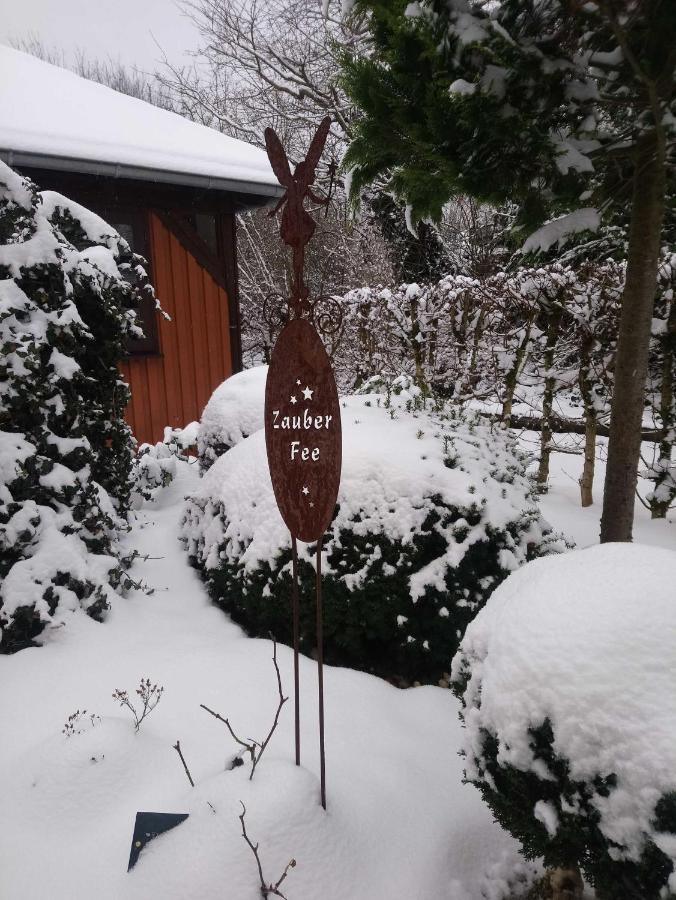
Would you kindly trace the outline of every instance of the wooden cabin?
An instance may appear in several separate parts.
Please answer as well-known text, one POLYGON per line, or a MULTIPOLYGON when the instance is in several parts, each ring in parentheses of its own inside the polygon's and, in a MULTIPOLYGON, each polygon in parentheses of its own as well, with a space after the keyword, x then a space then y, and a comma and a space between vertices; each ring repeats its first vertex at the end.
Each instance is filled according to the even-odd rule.
POLYGON ((121 366, 132 392, 127 418, 139 442, 156 442, 162 438, 164 426, 182 427, 198 418, 211 393, 225 378, 241 369, 241 352, 235 215, 240 211, 268 203, 282 193, 264 151, 135 98, 130 97, 8 47, 0 46, 0 157, 13 168, 33 179, 40 189, 55 190, 98 213, 127 239, 135 251, 147 258, 149 275, 169 322, 159 315, 150 300, 140 312, 145 339, 130 343, 130 358, 121 366))

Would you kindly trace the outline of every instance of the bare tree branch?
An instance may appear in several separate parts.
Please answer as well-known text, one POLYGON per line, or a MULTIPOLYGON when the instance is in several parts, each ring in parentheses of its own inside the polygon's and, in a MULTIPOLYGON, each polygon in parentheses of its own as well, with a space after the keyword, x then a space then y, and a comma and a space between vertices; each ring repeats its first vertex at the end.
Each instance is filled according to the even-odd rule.
POLYGON ((258 850, 259 846, 258 843, 254 844, 249 837, 246 830, 245 820, 246 810, 244 803, 240 801, 242 808, 242 812, 239 817, 242 828, 242 836, 251 850, 255 858, 259 875, 261 895, 265 898, 269 896, 277 896, 286 900, 285 895, 281 892, 280 887, 292 868, 297 865, 296 860, 292 858, 287 865, 278 881, 274 884, 270 883, 266 883, 258 850))

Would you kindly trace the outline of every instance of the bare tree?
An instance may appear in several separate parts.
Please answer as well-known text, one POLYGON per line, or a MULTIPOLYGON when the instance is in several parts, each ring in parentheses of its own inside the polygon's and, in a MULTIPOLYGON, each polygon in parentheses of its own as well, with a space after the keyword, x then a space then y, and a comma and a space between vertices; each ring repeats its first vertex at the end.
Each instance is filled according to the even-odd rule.
MULTIPOLYGON (((342 145, 355 112, 338 84, 340 53, 357 52, 366 39, 361 19, 355 16, 341 17, 335 3, 329 3, 325 14, 317 0, 183 0, 183 8, 201 35, 202 43, 195 66, 176 67, 165 60, 166 72, 160 77, 191 111, 191 116, 236 136, 262 144, 263 127, 272 126, 278 132, 293 161, 302 157, 319 118, 329 113, 333 123, 326 161, 342 155, 342 145)), ((326 163, 319 180, 327 175, 326 163)))
MULTIPOLYGON (((158 74, 180 112, 231 135, 262 146, 262 132, 267 125, 273 127, 282 140, 292 164, 302 159, 319 120, 328 114, 333 122, 323 158, 318 170, 318 184, 336 199, 335 222, 349 221, 344 213, 346 185, 339 166, 356 112, 340 86, 341 56, 367 54, 369 46, 363 15, 342 12, 350 5, 336 0, 192 0, 183 0, 183 8, 201 34, 202 45, 192 66, 174 66, 166 59, 164 72, 158 74)), ((364 223, 370 236, 378 228, 390 250, 390 259, 398 280, 437 280, 446 270, 445 249, 436 226, 420 224, 417 235, 407 229, 403 205, 385 193, 375 191, 364 198, 365 213, 357 227, 364 223)), ((350 287, 365 283, 361 278, 350 287)))

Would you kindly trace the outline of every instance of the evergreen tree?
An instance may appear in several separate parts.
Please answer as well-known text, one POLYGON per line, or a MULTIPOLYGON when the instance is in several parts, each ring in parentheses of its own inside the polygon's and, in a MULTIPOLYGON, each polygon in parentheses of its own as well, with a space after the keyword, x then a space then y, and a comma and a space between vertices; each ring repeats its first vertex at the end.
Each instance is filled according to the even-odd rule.
POLYGON ((133 437, 122 416, 130 394, 117 369, 127 336, 138 335, 134 311, 145 272, 125 241, 101 219, 56 193, 40 194, 32 183, 0 164, 0 652, 12 652, 32 643, 47 625, 64 623, 64 616, 80 607, 100 620, 122 578, 123 562, 118 539, 130 501, 133 437))
POLYGON ((615 367, 615 378, 601 540, 631 540, 651 325, 667 192, 673 188, 674 109, 674 74, 676 66, 676 4, 667 0, 596 0, 584 3, 571 0, 419 0, 355 0, 356 11, 368 15, 374 50, 368 57, 344 58, 344 85, 363 113, 343 164, 351 171, 354 197, 374 178, 388 177, 388 187, 412 207, 413 219, 438 218, 443 204, 452 196, 465 193, 495 205, 510 200, 519 205, 514 232, 522 238, 551 218, 523 247, 530 249, 549 248, 570 234, 598 229, 602 216, 628 224, 627 271, 615 367))

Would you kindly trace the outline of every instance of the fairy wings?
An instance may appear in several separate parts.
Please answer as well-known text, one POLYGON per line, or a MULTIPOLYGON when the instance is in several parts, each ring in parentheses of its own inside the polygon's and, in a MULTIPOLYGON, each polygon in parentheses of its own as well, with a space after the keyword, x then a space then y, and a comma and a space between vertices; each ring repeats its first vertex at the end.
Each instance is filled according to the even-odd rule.
POLYGON ((296 166, 295 171, 292 175, 287 156, 283 146, 276 132, 271 127, 265 128, 265 141, 267 152, 273 171, 280 183, 287 191, 270 215, 274 215, 281 207, 291 194, 295 194, 302 203, 302 198, 307 196, 315 202, 325 204, 326 200, 315 195, 311 188, 315 178, 316 170, 324 148, 331 124, 330 117, 326 116, 321 122, 311 142, 306 158, 296 166))

